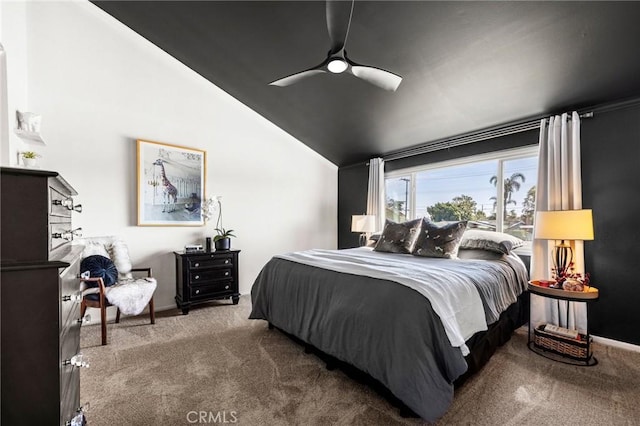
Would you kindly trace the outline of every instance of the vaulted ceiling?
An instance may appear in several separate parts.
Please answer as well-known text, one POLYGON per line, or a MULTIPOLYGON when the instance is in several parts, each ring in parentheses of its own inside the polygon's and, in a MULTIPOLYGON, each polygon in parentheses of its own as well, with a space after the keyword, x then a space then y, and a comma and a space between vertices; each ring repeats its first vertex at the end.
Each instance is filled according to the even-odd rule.
POLYGON ((337 165, 343 165, 421 144, 527 118, 640 96, 640 24, 640 2, 496 2, 356 1, 346 48, 352 61, 384 68, 404 77, 396 93, 386 91, 346 74, 320 74, 288 87, 268 86, 269 82, 316 65, 325 59, 330 46, 325 17, 325 3, 312 1, 194 1, 99 1, 95 4, 337 165))

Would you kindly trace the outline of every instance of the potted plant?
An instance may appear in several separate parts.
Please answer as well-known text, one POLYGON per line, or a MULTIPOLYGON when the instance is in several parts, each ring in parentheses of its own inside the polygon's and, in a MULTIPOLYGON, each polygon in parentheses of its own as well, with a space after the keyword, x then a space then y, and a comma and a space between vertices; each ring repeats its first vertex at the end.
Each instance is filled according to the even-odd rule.
POLYGON ((213 216, 216 209, 218 214, 217 218, 215 231, 218 233, 214 238, 214 245, 216 250, 230 250, 230 238, 235 236, 232 229, 227 230, 221 226, 222 222, 222 203, 221 205, 222 197, 218 195, 215 199, 209 198, 203 204, 202 213, 206 220, 210 220, 213 216))
POLYGON ((214 237, 214 244, 216 250, 230 250, 230 238, 236 236, 233 234, 233 230, 226 230, 223 228, 216 228, 215 230, 219 234, 214 237))
POLYGON ((24 166, 29 167, 33 167, 37 165, 37 158, 41 156, 40 155, 33 151, 25 151, 21 153, 21 158, 22 156, 24 166))

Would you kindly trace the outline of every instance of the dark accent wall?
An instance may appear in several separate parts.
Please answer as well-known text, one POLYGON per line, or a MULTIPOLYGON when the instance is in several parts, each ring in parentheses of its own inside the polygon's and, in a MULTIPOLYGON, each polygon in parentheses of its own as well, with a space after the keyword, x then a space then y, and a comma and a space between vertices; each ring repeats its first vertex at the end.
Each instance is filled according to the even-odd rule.
POLYGON ((353 165, 339 168, 338 173, 338 249, 357 247, 359 243, 359 234, 351 232, 351 215, 366 214, 368 183, 368 165, 364 162, 353 165))
POLYGON ((640 309, 636 306, 640 301, 640 280, 634 267, 640 258, 640 145, 640 106, 598 114, 594 118, 582 121, 581 137, 583 192, 583 207, 593 209, 595 239, 585 243, 585 269, 592 274, 593 285, 600 289, 600 300, 591 304, 589 315, 590 332, 597 335, 640 345, 640 309))
MULTIPOLYGON (((585 242, 585 263, 587 272, 591 272, 593 285, 601 290, 600 300, 589 305, 590 332, 596 335, 634 344, 640 345, 640 310, 635 305, 640 302, 640 281, 634 266, 640 257, 640 143, 640 105, 608 112, 596 113, 593 118, 582 120, 581 136, 583 192, 583 207, 593 209, 595 240, 585 242)), ((363 163, 339 169, 338 220, 338 246, 342 248, 358 246, 357 235, 350 232, 350 217, 366 210, 366 199, 368 167, 363 163)), ((526 132, 403 159, 386 162, 385 169, 389 171, 494 151, 534 144, 538 143, 538 130, 526 132)))

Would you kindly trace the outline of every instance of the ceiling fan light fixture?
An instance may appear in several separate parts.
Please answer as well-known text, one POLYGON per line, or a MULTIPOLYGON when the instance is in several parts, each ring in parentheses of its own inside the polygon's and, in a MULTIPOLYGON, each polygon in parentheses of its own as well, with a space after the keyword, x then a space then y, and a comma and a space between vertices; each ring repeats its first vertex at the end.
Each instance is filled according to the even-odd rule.
POLYGON ((343 59, 337 58, 331 59, 327 66, 328 70, 333 73, 341 73, 345 71, 348 67, 347 63, 343 59))

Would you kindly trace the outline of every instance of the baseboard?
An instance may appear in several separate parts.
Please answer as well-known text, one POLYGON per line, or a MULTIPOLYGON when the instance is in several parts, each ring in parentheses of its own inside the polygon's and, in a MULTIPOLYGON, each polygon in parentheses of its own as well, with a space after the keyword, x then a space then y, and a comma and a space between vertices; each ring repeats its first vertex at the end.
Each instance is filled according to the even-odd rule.
POLYGON ((640 353, 640 345, 636 345, 616 340, 592 335, 594 342, 600 344, 609 346, 640 353))
POLYGON ((169 310, 174 309, 176 309, 176 304, 175 302, 171 304, 163 306, 155 307, 155 311, 157 312, 169 310))

